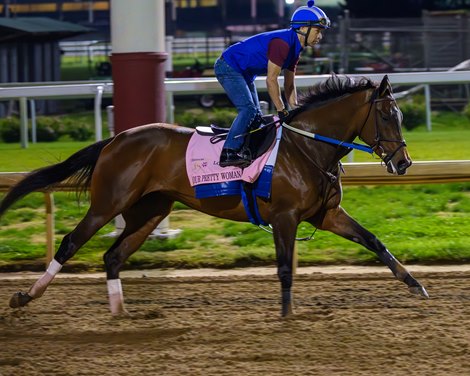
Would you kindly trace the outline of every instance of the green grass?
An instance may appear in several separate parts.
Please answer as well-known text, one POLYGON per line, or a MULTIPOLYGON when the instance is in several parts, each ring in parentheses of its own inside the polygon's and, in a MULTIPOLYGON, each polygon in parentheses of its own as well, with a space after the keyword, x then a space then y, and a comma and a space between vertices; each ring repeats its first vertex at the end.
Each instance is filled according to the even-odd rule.
POLYGON ((77 57, 67 57, 63 56, 61 60, 61 74, 60 81, 80 81, 84 80, 97 79, 97 72, 96 68, 98 63, 109 60, 105 57, 94 57, 91 59, 85 56, 77 57))
POLYGON ((0 143, 0 171, 5 172, 20 172, 29 171, 41 167, 62 161, 75 152, 90 144, 90 142, 60 142, 44 143, 43 142, 29 145, 28 149, 22 149, 19 144, 10 144, 0 143))
MULTIPOLYGON (((467 234, 470 224, 470 184, 460 184, 365 187, 345 187, 342 206, 364 226, 378 236, 401 261, 409 263, 457 263, 470 261, 470 241, 467 234)), ((169 240, 148 240, 129 261, 129 267, 199 267, 203 266, 224 267, 273 264, 275 256, 272 235, 263 231, 252 225, 217 219, 191 210, 178 203, 170 218, 172 228, 180 228, 184 231, 178 238, 169 240)), ((0 219, 0 266, 7 267, 31 268, 44 258, 45 248, 44 202, 42 194, 35 193, 20 201, 0 219)), ((454 114, 436 114, 433 120, 433 132, 428 132, 423 126, 405 134, 413 160, 470 159, 470 125, 467 119, 454 114)), ((373 264, 377 262, 375 255, 362 247, 327 232, 317 231, 314 240, 307 242, 297 242, 300 265, 325 264, 373 264)), ((26 171, 65 159, 70 154, 89 143, 64 142, 40 143, 23 150, 16 144, 0 144, 0 171, 26 171)), ((89 207, 86 200, 78 202, 74 193, 55 193, 57 246, 64 235, 73 229, 89 207)), ((112 245, 113 239, 104 235, 114 230, 114 225, 106 225, 73 259, 72 265, 80 265, 88 269, 101 269, 103 252, 112 245)), ((310 235, 314 229, 303 222, 299 227, 298 236, 302 237, 310 235)), ((355 160, 373 160, 368 154, 355 152, 355 160)))
MULTIPOLYGON (((425 124, 411 131, 404 130, 403 134, 408 146, 408 150, 413 160, 429 161, 430 160, 465 160, 470 159, 470 121, 467 117, 454 113, 447 112, 433 114, 432 119, 432 131, 427 131, 425 124)), ((365 153, 354 151, 354 162, 374 161, 373 157, 365 153)))
MULTIPOLYGON (((470 241, 467 234, 470 223, 470 184, 450 184, 446 185, 426 185, 379 187, 346 187, 343 202, 344 208, 364 226, 379 237, 401 261, 408 263, 457 263, 470 261, 470 241)), ((131 257, 129 265, 133 267, 149 268, 154 267, 215 267, 224 268, 238 266, 274 264, 273 236, 250 224, 221 220, 190 210, 182 205, 177 205, 170 218, 172 228, 183 229, 181 236, 170 240, 148 240, 136 254, 131 257)), ((1 265, 36 265, 44 256, 45 237, 44 210, 41 194, 33 194, 19 202, 2 219, 0 234, 2 241, 0 245, 1 265)), ((339 264, 376 264, 377 260, 374 254, 353 243, 327 232, 317 231, 314 240, 297 243, 300 265, 339 264)), ((78 203, 73 193, 55 193, 57 246, 62 236, 72 230, 89 206, 86 201, 78 203)), ((104 236, 115 229, 111 224, 106 226, 74 256, 72 265, 85 265, 89 269, 101 269, 103 252, 112 245, 113 239, 104 236)), ((303 223, 299 226, 298 236, 303 237, 310 235, 314 230, 310 225, 303 223)))
MULTIPOLYGON (((72 142, 68 139, 60 139, 59 141, 51 142, 28 143, 28 149, 22 149, 19 143, 8 143, 0 142, 0 172, 17 172, 30 171, 34 169, 62 161, 72 154, 95 141, 72 142)), ((65 115, 57 116, 59 119, 64 117, 73 122, 89 124, 94 130, 94 116, 93 112, 80 112, 65 115)), ((102 111, 102 123, 103 138, 109 137, 106 112, 102 111)))

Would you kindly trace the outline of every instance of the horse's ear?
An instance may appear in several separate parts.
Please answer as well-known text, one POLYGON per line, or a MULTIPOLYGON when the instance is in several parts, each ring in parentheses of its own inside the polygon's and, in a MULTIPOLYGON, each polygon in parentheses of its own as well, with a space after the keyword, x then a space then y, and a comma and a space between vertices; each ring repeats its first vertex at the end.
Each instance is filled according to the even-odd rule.
POLYGON ((379 87, 378 94, 379 92, 379 97, 381 97, 385 95, 388 89, 391 93, 391 84, 389 80, 388 75, 385 75, 382 80, 379 87))

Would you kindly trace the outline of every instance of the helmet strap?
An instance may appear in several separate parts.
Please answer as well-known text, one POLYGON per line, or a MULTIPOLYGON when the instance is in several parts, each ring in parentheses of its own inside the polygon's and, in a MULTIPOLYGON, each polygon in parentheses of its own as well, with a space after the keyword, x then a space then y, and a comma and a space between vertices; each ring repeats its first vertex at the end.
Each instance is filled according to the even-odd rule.
POLYGON ((295 31, 296 33, 301 35, 305 37, 304 42, 304 47, 307 47, 308 45, 307 43, 309 35, 311 31, 312 27, 313 26, 309 25, 307 30, 308 31, 304 33, 299 30, 301 29, 295 29, 295 31))
POLYGON ((308 45, 307 42, 308 42, 308 38, 312 28, 313 27, 309 26, 305 36, 304 45, 305 49, 308 45))

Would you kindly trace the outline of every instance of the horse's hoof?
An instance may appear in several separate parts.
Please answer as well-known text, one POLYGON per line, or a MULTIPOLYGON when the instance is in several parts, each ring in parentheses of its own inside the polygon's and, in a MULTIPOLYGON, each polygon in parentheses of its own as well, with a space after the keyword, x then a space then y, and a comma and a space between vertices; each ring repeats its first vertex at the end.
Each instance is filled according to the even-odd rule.
POLYGON ((294 315, 294 311, 292 303, 287 305, 282 307, 281 313, 281 317, 283 318, 287 318, 292 316, 294 315))
POLYGON ((114 319, 125 319, 132 318, 132 316, 128 311, 124 309, 125 310, 116 313, 112 313, 113 320, 114 319))
POLYGON ((29 295, 27 293, 23 292, 19 291, 21 292, 16 292, 11 298, 9 304, 10 308, 16 308, 23 307, 29 303, 33 298, 29 295))
POLYGON ((423 286, 413 286, 409 287, 409 290, 412 294, 419 295, 425 298, 429 298, 429 295, 426 290, 423 286))

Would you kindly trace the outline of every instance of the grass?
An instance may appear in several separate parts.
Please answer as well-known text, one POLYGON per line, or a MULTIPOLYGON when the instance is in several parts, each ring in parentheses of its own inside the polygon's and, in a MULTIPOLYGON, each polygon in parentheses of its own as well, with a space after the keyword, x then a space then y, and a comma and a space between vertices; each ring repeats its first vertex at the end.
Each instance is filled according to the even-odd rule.
MULTIPOLYGON (((470 223, 470 184, 460 184, 364 187, 345 187, 342 206, 364 226, 379 237, 401 261, 409 263, 458 263, 470 261, 470 241, 467 234, 470 223)), ((218 219, 191 210, 178 203, 170 218, 172 228, 183 229, 181 236, 170 240, 147 240, 138 252, 129 259, 128 267, 225 267, 273 264, 275 256, 272 235, 263 231, 252 225, 218 219)), ((0 268, 43 268, 42 262, 45 250, 44 204, 42 194, 35 193, 20 201, 0 219, 0 268)), ((428 132, 423 126, 405 134, 413 160, 470 159, 470 124, 467 119, 455 114, 435 114, 433 121, 433 132, 428 132)), ((325 264, 372 264, 377 262, 375 255, 362 247, 327 232, 317 231, 313 241, 296 243, 300 265, 325 264)), ((15 144, 0 143, 0 171, 26 171, 65 159, 70 154, 88 144, 62 141, 48 144, 43 143, 32 145, 26 150, 15 144)), ((88 208, 88 201, 78 201, 73 193, 55 193, 57 246, 64 235, 73 229, 88 208)), ((114 240, 103 235, 114 231, 114 224, 108 224, 73 258, 72 265, 90 270, 102 269, 102 255, 114 240)), ((298 236, 302 237, 310 235, 314 229, 303 222, 299 227, 298 236)), ((354 156, 357 161, 370 161, 371 157, 364 153, 356 152, 354 156)))
MULTIPOLYGON (((470 159, 470 120, 466 117, 459 114, 448 112, 436 113, 432 115, 432 131, 427 131, 425 124, 410 131, 404 130, 404 137, 407 142, 409 152, 413 160, 417 161, 442 160, 465 160, 470 159)), ((354 152, 354 161, 360 162, 367 161, 371 161, 371 156, 366 153, 354 152)))
MULTIPOLYGON (((22 149, 19 143, 4 143, 0 142, 0 172, 17 172, 30 171, 34 169, 62 161, 72 154, 88 145, 94 141, 75 142, 71 142, 70 139, 61 139, 56 142, 41 142, 33 144, 30 141, 27 149, 22 149)), ((90 127, 94 128, 94 113, 88 111, 58 116, 59 119, 65 117, 73 122, 74 120, 78 123, 90 124, 90 127)), ((107 124, 107 117, 104 110, 102 114, 102 126, 103 138, 109 137, 109 132, 107 124)))
POLYGON ((5 172, 19 172, 30 171, 36 168, 56 163, 62 161, 75 152, 84 147, 90 144, 90 142, 59 142, 47 143, 43 142, 29 145, 28 149, 22 149, 19 144, 10 144, 0 143, 0 171, 5 172), (17 157, 21 154, 21 158, 17 157))
MULTIPOLYGON (((378 236, 401 261, 408 263, 456 263, 470 261, 470 242, 467 234, 470 227, 470 184, 450 184, 446 185, 429 185, 378 187, 346 187, 343 207, 369 230, 378 236)), ((183 229, 181 236, 168 240, 148 240, 129 262, 130 267, 150 268, 155 267, 215 267, 224 268, 238 266, 274 264, 274 253, 272 236, 252 225, 218 219, 194 211, 178 204, 171 216, 171 227, 183 229)), ((7 265, 35 266, 44 256, 45 235, 44 230, 44 209, 41 194, 33 194, 19 202, 2 219, 0 252, 3 268, 7 265)), ((377 262, 375 255, 362 247, 327 232, 317 231, 313 241, 297 243, 300 265, 339 264, 373 264, 377 262)), ((86 201, 78 202, 72 193, 55 193, 57 246, 62 236, 71 231, 85 212, 88 206, 86 201)), ((72 265, 98 270, 102 267, 102 255, 114 240, 104 236, 114 230, 114 225, 106 225, 74 258, 72 265)), ((314 229, 303 222, 299 227, 298 236, 302 237, 310 235, 314 229)))
MULTIPOLYGON (((74 57, 64 56, 61 60, 61 81, 78 81, 94 79, 100 79, 97 76, 97 66, 100 62, 104 62, 110 60, 104 56, 89 58, 85 56, 80 56, 74 57)), ((110 79, 110 77, 105 77, 103 78, 110 79)))

